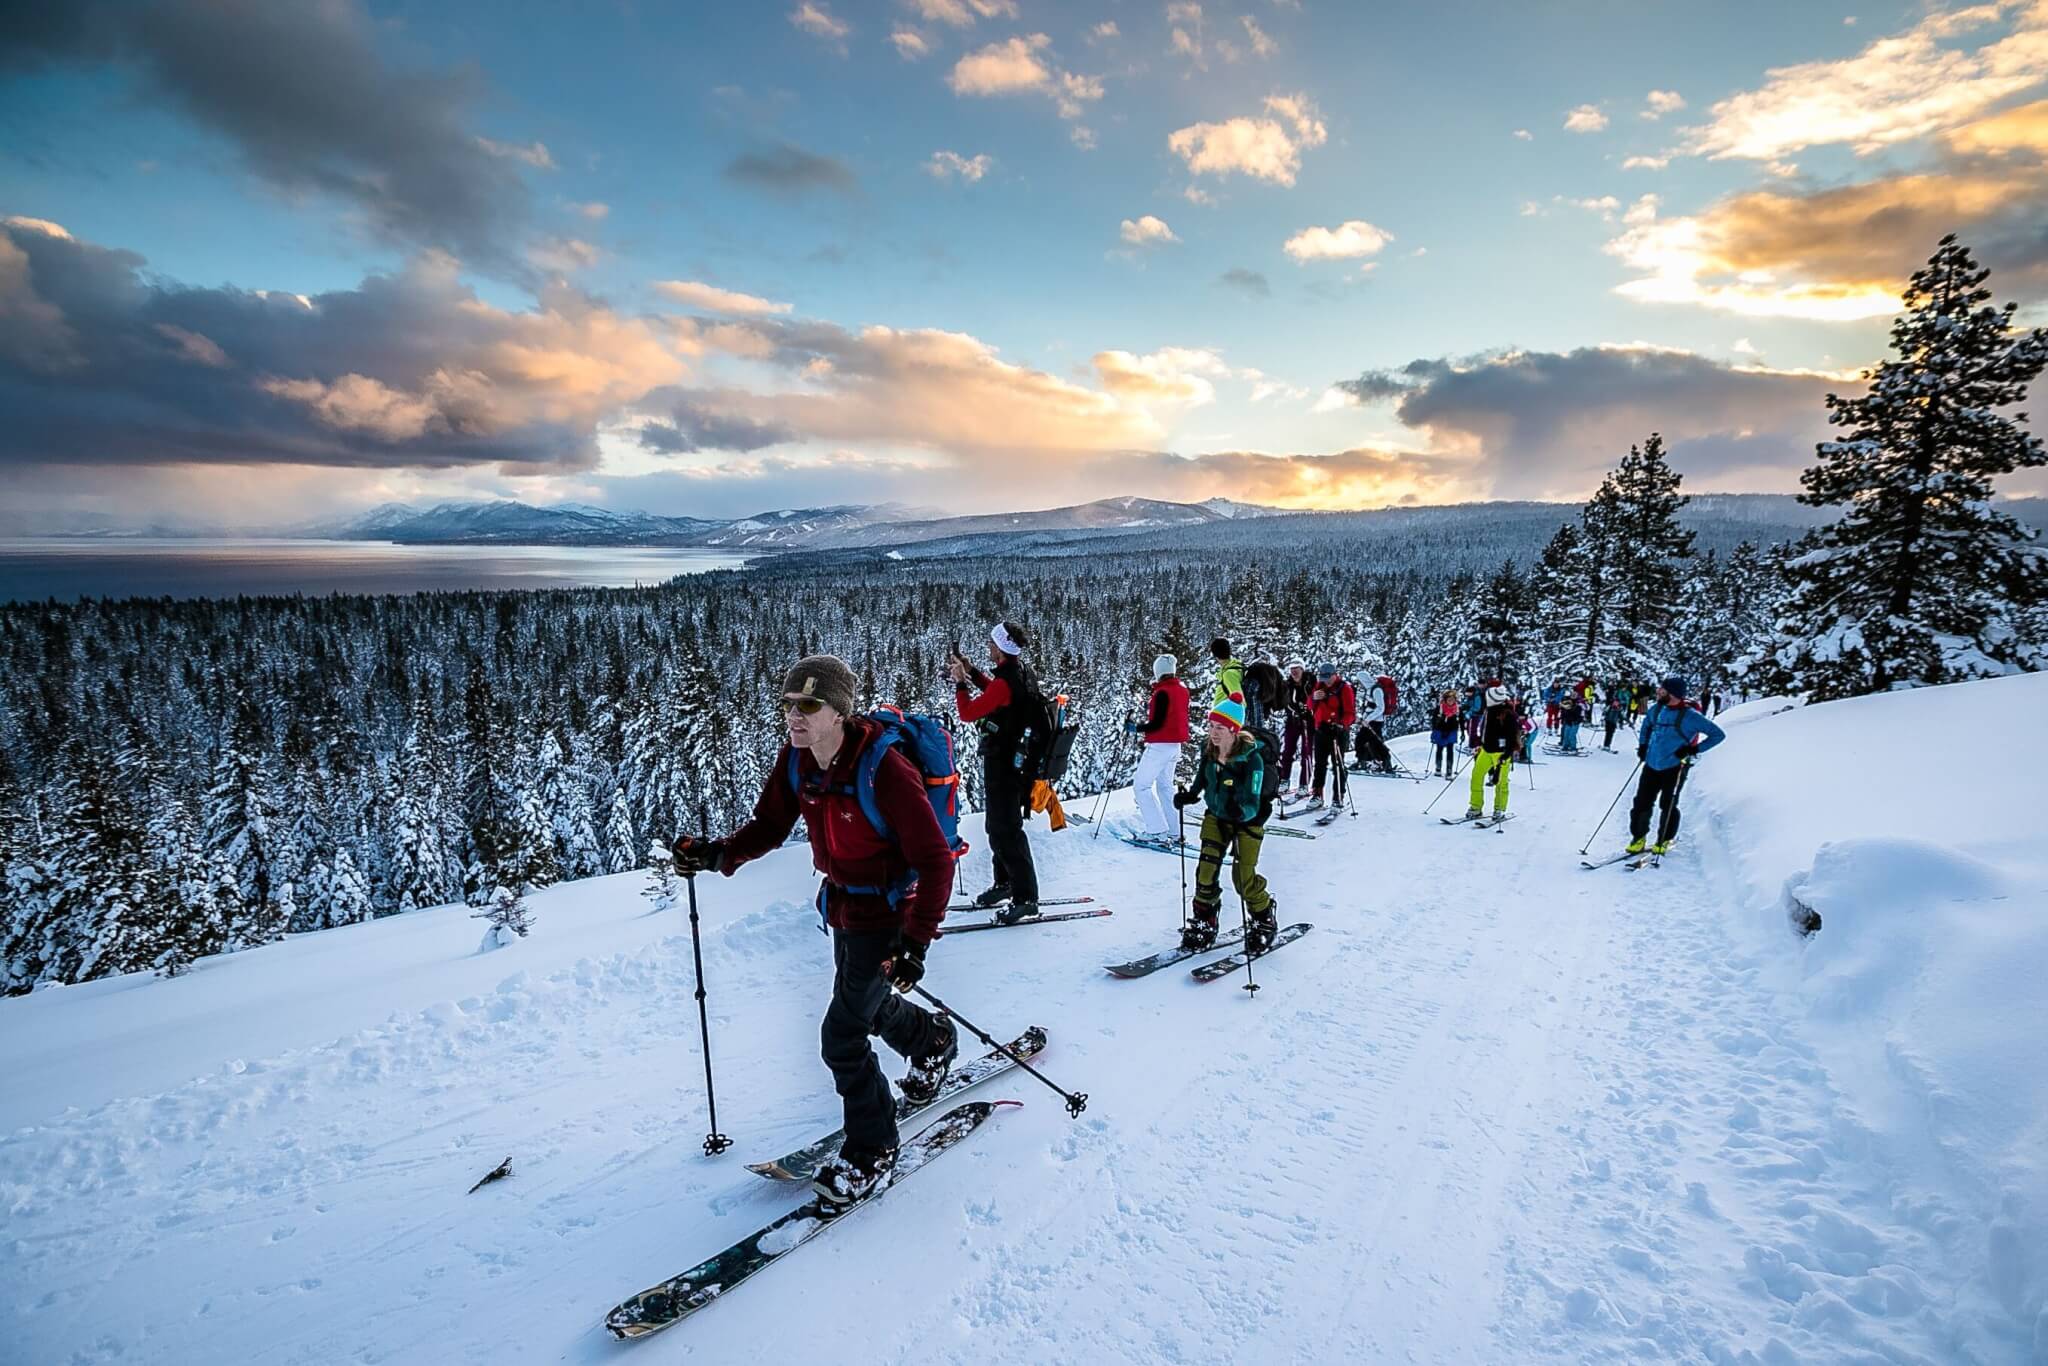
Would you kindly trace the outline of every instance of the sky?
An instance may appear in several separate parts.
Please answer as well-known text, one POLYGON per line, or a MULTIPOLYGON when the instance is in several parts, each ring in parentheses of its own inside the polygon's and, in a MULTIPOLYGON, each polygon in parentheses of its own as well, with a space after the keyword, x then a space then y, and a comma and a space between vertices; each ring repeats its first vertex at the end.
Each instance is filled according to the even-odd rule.
POLYGON ((1331 508, 1586 495, 1632 442, 1661 431, 1690 490, 1791 491, 1827 429, 1825 401, 1882 356, 1904 282, 1947 232, 1960 233, 2028 323, 2048 318, 2048 4, 1621 3, 1371 5, 1331 1, 810 0, 734 5, 73 0, 9 19, 0 47, 0 499, 31 516, 254 526, 332 517, 386 502, 508 497, 714 517, 854 501, 989 512, 1128 494, 1331 508))

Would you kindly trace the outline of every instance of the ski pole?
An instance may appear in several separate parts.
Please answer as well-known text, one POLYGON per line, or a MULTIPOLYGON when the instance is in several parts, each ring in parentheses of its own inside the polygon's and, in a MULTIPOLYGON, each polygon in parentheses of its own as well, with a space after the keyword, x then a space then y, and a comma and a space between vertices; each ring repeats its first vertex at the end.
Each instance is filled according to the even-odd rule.
POLYGON ((1591 844, 1617 805, 1621 797, 1627 790, 1629 785, 1635 778, 1643 765, 1640 759, 1617 792, 1609 807, 1600 820, 1580 851, 1582 858, 1586 854, 1591 844))
POLYGON ((696 985, 695 996, 699 1011, 706 1081, 707 1104, 709 1111, 710 1131, 702 1143, 705 1156, 717 1156, 732 1147, 732 1140, 718 1130, 716 1116, 706 1002, 701 955, 699 914, 692 871, 685 874, 688 899, 696 985))
MULTIPOLYGON (((1259 987, 1253 979, 1252 961, 1255 956, 1250 950, 1249 937, 1250 933, 1248 905, 1241 884, 1237 888, 1240 900, 1243 941, 1245 945, 1245 967, 1246 981, 1241 989, 1255 997, 1259 987)), ((1242 865, 1243 851, 1242 845, 1233 837, 1237 867, 1233 867, 1233 883, 1237 884, 1237 874, 1242 865)))
POLYGON ((1185 833, 1186 820, 1185 809, 1177 804, 1176 809, 1178 823, 1177 846, 1179 855, 1181 892, 1179 905, 1177 910, 1184 915, 1188 904, 1187 885, 1187 867, 1185 833))
POLYGON ((1444 788, 1423 808, 1423 814, 1427 814, 1441 797, 1448 792, 1465 770, 1467 761, 1472 757, 1470 752, 1461 757, 1451 776, 1447 781, 1444 788))
POLYGON ((1070 1117, 1078 1117, 1085 1109, 1089 1098, 1086 1093, 1075 1093, 1064 1090, 1004 1044, 998 1041, 921 986, 913 985, 909 990, 965 1027, 985 1045, 1002 1054, 1062 1097, 1066 1104, 1070 1117))

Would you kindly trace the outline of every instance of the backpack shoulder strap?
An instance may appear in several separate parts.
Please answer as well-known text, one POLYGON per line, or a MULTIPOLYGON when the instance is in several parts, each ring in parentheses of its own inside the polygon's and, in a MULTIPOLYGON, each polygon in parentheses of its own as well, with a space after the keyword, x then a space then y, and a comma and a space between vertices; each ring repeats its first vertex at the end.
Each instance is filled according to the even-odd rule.
POLYGON ((902 732, 894 726, 884 724, 860 757, 855 770, 854 794, 866 819, 880 836, 893 841, 893 832, 879 807, 875 789, 879 768, 889 752, 902 739, 902 732))

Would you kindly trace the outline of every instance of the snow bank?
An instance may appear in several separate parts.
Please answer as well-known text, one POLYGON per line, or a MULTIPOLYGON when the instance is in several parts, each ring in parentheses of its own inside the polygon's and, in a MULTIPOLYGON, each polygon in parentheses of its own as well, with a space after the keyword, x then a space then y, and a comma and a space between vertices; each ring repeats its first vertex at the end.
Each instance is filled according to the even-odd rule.
POLYGON ((2023 718, 2048 716, 2048 676, 2031 674, 1783 711, 1783 699, 1762 699, 1726 713, 1731 741, 1703 763, 1687 795, 1708 814, 1750 931, 1784 967, 1783 987, 1804 1005, 1811 1040, 1863 1123, 1902 1173, 1894 1201, 1916 1205, 1915 1219, 1969 1269, 1985 1313, 2009 1315, 2038 1358, 2048 1359, 2048 986, 2048 842, 2032 745, 2009 749, 1995 737, 2028 731, 2023 718), (1803 944, 1786 926, 1810 909, 1823 928, 1803 944))

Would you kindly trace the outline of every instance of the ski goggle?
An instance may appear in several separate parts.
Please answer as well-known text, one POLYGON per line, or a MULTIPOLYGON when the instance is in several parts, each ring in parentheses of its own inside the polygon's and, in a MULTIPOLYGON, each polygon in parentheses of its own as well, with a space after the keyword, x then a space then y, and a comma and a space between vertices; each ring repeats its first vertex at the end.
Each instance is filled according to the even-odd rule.
POLYGON ((792 709, 806 716, 816 715, 826 704, 822 699, 811 697, 784 697, 782 707, 785 714, 792 709))

